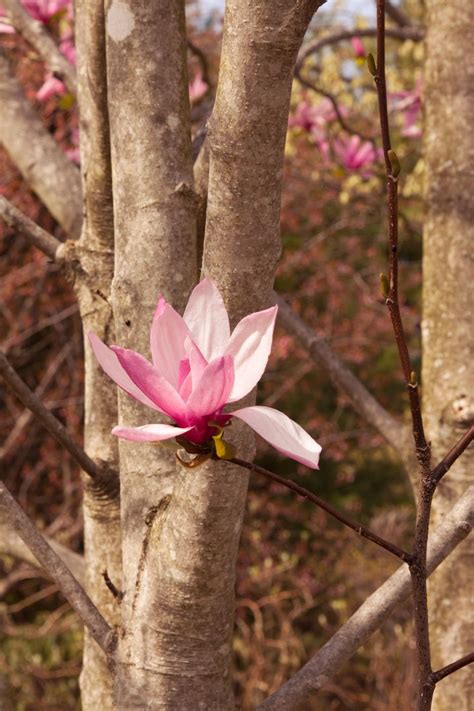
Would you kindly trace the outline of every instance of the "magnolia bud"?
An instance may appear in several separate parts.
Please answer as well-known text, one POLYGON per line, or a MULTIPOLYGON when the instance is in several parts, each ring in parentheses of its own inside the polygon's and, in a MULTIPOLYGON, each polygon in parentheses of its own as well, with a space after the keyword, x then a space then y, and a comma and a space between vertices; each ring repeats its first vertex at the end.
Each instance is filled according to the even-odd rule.
POLYGON ((380 281, 382 296, 385 298, 387 298, 389 294, 389 282, 387 277, 385 273, 381 273, 380 276, 380 281))
POLYGON ((401 171, 401 165, 398 157, 395 151, 389 149, 387 154, 390 162, 391 168, 391 173, 394 178, 398 177, 401 171))
POLYGON ((377 74, 377 69, 374 57, 372 53, 368 53, 366 61, 367 61, 367 66, 370 73, 375 77, 377 74))

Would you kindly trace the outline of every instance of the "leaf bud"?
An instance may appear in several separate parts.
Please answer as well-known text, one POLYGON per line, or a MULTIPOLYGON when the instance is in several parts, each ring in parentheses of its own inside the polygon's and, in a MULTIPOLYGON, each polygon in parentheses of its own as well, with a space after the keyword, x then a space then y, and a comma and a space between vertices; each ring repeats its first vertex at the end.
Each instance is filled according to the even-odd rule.
POLYGON ((377 74, 377 70, 376 63, 374 57, 372 53, 368 53, 366 61, 367 61, 367 66, 370 73, 375 77, 377 74))
POLYGON ((401 165, 398 156, 394 150, 390 149, 387 154, 390 162, 391 168, 391 173, 394 178, 398 178, 401 171, 401 165))
POLYGON ((385 298, 387 298, 389 294, 389 282, 387 277, 385 273, 381 273, 380 276, 380 281, 382 296, 385 298))

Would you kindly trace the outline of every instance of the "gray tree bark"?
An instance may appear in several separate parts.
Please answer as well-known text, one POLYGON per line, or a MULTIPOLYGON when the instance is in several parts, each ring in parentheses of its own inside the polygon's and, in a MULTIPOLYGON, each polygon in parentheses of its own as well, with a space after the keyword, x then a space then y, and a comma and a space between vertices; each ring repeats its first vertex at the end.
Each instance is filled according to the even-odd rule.
MULTIPOLYGON (((474 4, 461 1, 427 0, 427 52, 424 89, 425 105, 426 215, 424 227, 423 296, 423 408, 435 463, 442 457, 474 419, 474 394, 472 300, 474 217, 472 198, 474 191, 474 143, 468 125, 474 110, 474 4)), ((474 649, 474 619, 472 606, 474 539, 470 537, 462 543, 446 563, 433 577, 430 587, 430 605, 433 661, 435 668, 442 667, 474 649)), ((439 521, 472 480, 474 450, 471 446, 442 480, 433 502, 433 519, 439 521)), ((468 711, 474 704, 474 676, 470 668, 455 673, 437 687, 434 698, 434 710, 439 711, 454 708, 458 711, 468 711)))
MULTIPOLYGON (((230 670, 236 557, 247 484, 246 475, 225 465, 211 464, 175 475, 173 467, 151 447, 120 442, 124 575, 123 630, 118 649, 117 700, 121 709, 198 708, 223 710, 234 708, 230 670)), ((118 342, 148 353, 148 326, 160 288, 181 309, 196 277, 195 200, 192 174, 182 5, 173 1, 138 7, 114 0, 108 9, 108 75, 112 142, 116 250, 113 298, 118 342), (127 67, 143 67, 131 85, 127 67), (157 28, 161 42, 156 52, 157 28)), ((210 133, 211 180, 203 270, 215 279, 226 301, 232 323, 251 311, 270 305, 275 263, 279 253, 279 220, 281 173, 293 64, 308 23, 319 2, 277 2, 227 3, 219 92, 210 133)), ((147 421, 143 409, 126 397, 118 398, 122 424, 133 425, 147 421)), ((250 449, 249 436, 238 435, 241 448, 250 449)))
MULTIPOLYGON (((81 167, 84 201, 84 218, 81 240, 72 246, 86 276, 77 280, 76 287, 85 336, 91 330, 102 338, 113 339, 114 327, 110 296, 113 273, 114 233, 105 51, 105 24, 103 3, 99 0, 77 0, 76 5, 76 42, 78 57, 78 74, 81 140, 81 167)), ((85 586, 89 595, 109 624, 120 624, 120 605, 105 584, 103 576, 104 570, 119 589, 122 580, 120 510, 118 480, 115 486, 97 487, 84 475, 84 503, 85 586)), ((119 471, 117 440, 109 433, 118 420, 116 387, 103 372, 92 353, 85 337, 85 422, 84 439, 87 453, 107 471, 119 471)), ((108 711, 114 709, 112 676, 104 655, 86 630, 83 665, 80 681, 83 711, 95 710, 108 711)))
MULTIPOLYGON (((132 4, 118 0, 107 4, 107 36, 108 92, 112 153, 115 231, 115 269, 112 294, 117 342, 149 356, 149 328, 160 291, 178 309, 183 309, 197 276, 195 209, 196 203, 193 181, 184 4, 181 0, 162 0, 152 3, 141 0, 132 4)), ((116 690, 119 709, 170 708, 157 680, 160 676, 158 658, 161 645, 156 596, 156 565, 154 550, 159 532, 159 521, 171 493, 176 472, 174 455, 156 447, 120 441, 120 457, 123 576, 122 630, 117 653, 116 690), (145 569, 151 571, 152 581, 144 583, 145 569)), ((121 424, 136 425, 150 421, 151 412, 125 395, 119 394, 119 415, 121 424)), ((175 678, 172 673, 165 678, 171 686, 175 678)))

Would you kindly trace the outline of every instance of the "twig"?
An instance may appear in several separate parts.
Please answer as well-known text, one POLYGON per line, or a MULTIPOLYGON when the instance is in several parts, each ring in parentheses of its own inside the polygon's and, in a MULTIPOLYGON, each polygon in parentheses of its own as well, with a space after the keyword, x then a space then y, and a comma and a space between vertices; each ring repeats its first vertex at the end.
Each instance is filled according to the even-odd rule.
POLYGON ((209 63, 206 55, 203 50, 199 47, 188 37, 187 40, 187 44, 188 48, 193 55, 197 58, 201 67, 201 72, 203 81, 209 86, 208 92, 212 87, 209 70, 209 63))
MULTIPOLYGON (((350 40, 354 37, 362 38, 369 37, 377 37, 377 28, 371 28, 357 29, 355 28, 351 30, 344 30, 318 39, 304 46, 303 47, 298 58, 296 66, 300 68, 308 56, 317 53, 326 46, 337 44, 340 42, 350 40)), ((387 27, 385 32, 386 36, 403 41, 409 39, 415 41, 420 41, 424 39, 425 33, 425 29, 421 27, 406 27, 400 28, 387 27)))
POLYGON ((337 520, 353 530, 361 536, 375 543, 400 559, 405 562, 410 563, 412 559, 411 555, 394 544, 384 539, 368 528, 352 520, 316 495, 305 488, 258 465, 238 458, 231 458, 230 462, 246 469, 262 475, 278 483, 295 492, 304 498, 310 501, 337 520))
POLYGON ((437 484, 447 472, 454 463, 470 444, 474 438, 474 425, 471 425, 469 429, 466 432, 437 466, 433 470, 431 475, 435 482, 437 484))
POLYGON ((407 429, 387 412, 331 348, 325 339, 316 335, 282 297, 273 293, 274 302, 278 305, 278 317, 280 322, 287 331, 295 336, 308 351, 312 359, 326 369, 335 385, 348 396, 356 410, 398 451, 408 439, 409 433, 407 429))
MULTIPOLYGON (((307 708, 307 699, 327 684, 350 659, 360 646, 364 644, 370 637, 393 613, 396 606, 409 596, 411 583, 408 569, 404 564, 390 578, 365 600, 363 604, 315 655, 286 683, 259 706, 257 711, 284 711, 297 708, 307 708)), ((471 486, 445 517, 430 539, 427 562, 427 571, 430 575, 438 566, 469 534, 474 523, 474 487, 471 486)))
MULTIPOLYGON (((34 393, 37 398, 41 399, 47 389, 56 376, 63 362, 71 351, 71 342, 68 342, 55 357, 51 360, 46 371, 34 393)), ((0 459, 4 459, 20 435, 29 424, 34 415, 27 407, 21 414, 21 415, 15 419, 15 423, 0 448, 0 459)))
POLYGON ((63 244, 52 235, 43 229, 27 217, 4 197, 0 194, 0 216, 8 226, 17 230, 31 242, 35 246, 53 260, 61 262, 61 258, 58 259, 58 250, 63 244))
POLYGON ((86 453, 72 438, 67 430, 41 402, 22 380, 10 364, 4 353, 0 351, 0 374, 4 380, 11 388, 26 407, 30 409, 42 424, 58 442, 63 445, 79 464, 83 470, 89 474, 92 478, 100 478, 101 473, 97 465, 86 453))
POLYGON ((0 501, 4 506, 5 512, 12 526, 44 568, 76 612, 95 640, 106 653, 110 653, 114 639, 112 630, 88 596, 61 559, 48 544, 10 493, 4 483, 0 481, 0 501))
POLYGON ((432 673, 431 678, 434 684, 438 683, 442 679, 451 674, 474 662, 474 651, 473 653, 468 654, 456 661, 444 667, 437 671, 432 673))
POLYGON ((431 452, 425 436, 416 374, 413 372, 400 312, 398 290, 398 175, 400 171, 399 161, 391 147, 388 113, 385 71, 385 0, 377 0, 377 57, 374 77, 377 89, 382 139, 387 176, 388 221, 389 229, 389 279, 386 300, 390 315, 401 364, 409 395, 413 434, 417 458, 420 466, 420 475, 413 555, 413 560, 410 566, 415 612, 415 625, 417 649, 418 679, 417 711, 430 711, 434 687, 431 679, 431 661, 428 614, 426 557, 431 506, 436 484, 431 474, 431 452))
POLYGON ((323 89, 301 75, 301 68, 295 67, 295 77, 301 85, 321 95, 330 101, 331 104, 336 115, 337 120, 343 130, 351 134, 359 136, 362 140, 370 142, 374 144, 374 137, 366 134, 355 129, 347 123, 342 113, 336 98, 331 92, 323 89))
POLYGON ((385 11, 387 16, 388 16, 401 27, 411 27, 413 26, 410 18, 398 7, 393 5, 390 0, 386 0, 386 4, 385 11))
POLYGON ((77 94, 77 82, 75 69, 60 51, 56 43, 42 23, 30 16, 22 6, 18 0, 2 0, 2 4, 6 11, 7 16, 10 20, 13 26, 26 41, 35 49, 51 71, 57 76, 65 81, 70 92, 77 94))

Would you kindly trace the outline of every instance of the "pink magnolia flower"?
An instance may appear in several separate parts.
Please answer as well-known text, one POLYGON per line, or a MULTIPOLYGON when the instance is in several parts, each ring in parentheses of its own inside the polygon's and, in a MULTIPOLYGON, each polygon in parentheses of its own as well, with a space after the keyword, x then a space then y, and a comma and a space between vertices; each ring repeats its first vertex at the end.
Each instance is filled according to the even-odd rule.
POLYGON ((148 424, 137 427, 117 426, 111 432, 125 439, 137 441, 161 441, 183 436, 192 444, 205 444, 217 433, 216 425, 225 426, 234 417, 241 419, 282 453, 312 468, 317 468, 321 447, 299 425, 277 410, 262 406, 245 407, 229 412, 224 412, 224 405, 240 400, 253 389, 263 374, 270 353, 277 310, 276 306, 249 315, 242 319, 231 335, 228 316, 222 299, 214 283, 210 279, 205 279, 193 290, 182 318, 161 295, 151 326, 150 337, 152 363, 138 353, 118 346, 107 347, 93 332, 89 334, 90 343, 100 364, 109 377, 131 396, 151 408, 166 415, 172 420, 172 424, 148 424))
MULTIPOLYGON (((50 19, 65 7, 68 7, 68 12, 72 12, 72 4, 71 0, 21 0, 24 8, 35 19, 46 25, 50 19)), ((0 21, 0 33, 6 33, 10 34, 15 33, 15 30, 9 22, 4 22, 0 21)), ((4 11, 0 7, 0 18, 5 15, 4 11)))
POLYGON ((209 88, 209 86, 204 80, 200 72, 196 74, 193 80, 189 85, 189 98, 192 103, 196 102, 206 94, 209 88))
POLYGON ((335 152, 347 170, 354 171, 370 168, 377 159, 378 155, 376 150, 370 141, 364 141, 357 135, 353 135, 349 137, 341 136, 336 139, 333 144, 335 152))
POLYGON ((64 95, 66 92, 66 88, 63 82, 55 77, 52 73, 48 73, 44 82, 36 94, 36 98, 40 101, 45 101, 49 98, 54 95, 64 95))
POLYGON ((419 123, 421 112, 421 81, 418 77, 415 89, 410 91, 405 91, 393 92, 388 96, 393 108, 403 114, 403 127, 401 133, 402 136, 413 138, 421 137, 422 133, 419 123))
POLYGON ((365 56, 365 50, 364 45, 359 37, 352 37, 351 39, 351 43, 356 57, 359 58, 364 58, 365 56))
POLYGON ((65 7, 71 4, 71 0, 21 0, 24 7, 34 19, 46 24, 49 20, 52 17, 65 7))
MULTIPOLYGON (((325 159, 329 158, 328 124, 337 118, 334 108, 329 99, 323 98, 318 104, 314 105, 304 99, 297 105, 295 110, 289 119, 289 126, 303 129, 311 134, 317 146, 325 159)), ((344 117, 347 113, 347 109, 341 105, 339 108, 344 117)))

